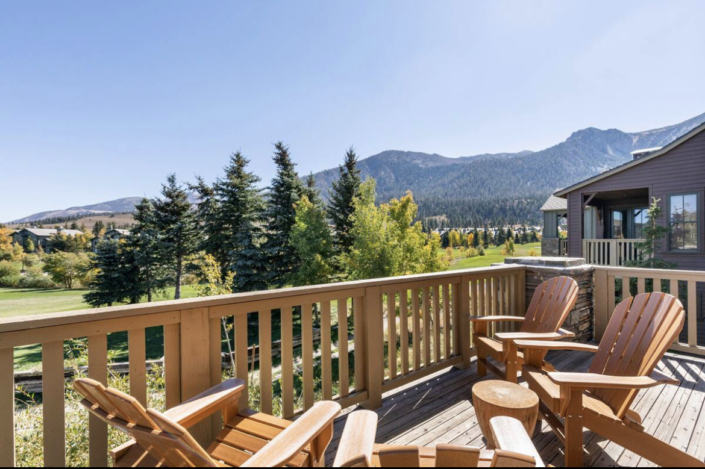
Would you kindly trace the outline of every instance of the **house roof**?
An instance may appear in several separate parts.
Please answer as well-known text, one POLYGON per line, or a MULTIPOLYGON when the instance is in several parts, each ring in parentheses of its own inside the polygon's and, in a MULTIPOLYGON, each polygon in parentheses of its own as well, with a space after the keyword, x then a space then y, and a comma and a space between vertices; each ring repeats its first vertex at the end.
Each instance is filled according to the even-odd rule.
POLYGON ((126 236, 130 235, 130 231, 129 230, 119 229, 111 229, 106 232, 106 235, 110 233, 118 233, 121 235, 126 236))
MULTIPOLYGON (((48 229, 30 228, 26 228, 20 231, 26 231, 31 233, 38 237, 50 237, 58 233, 58 229, 48 229)), ((83 232, 77 230, 73 230, 63 229, 60 233, 70 236, 74 236, 83 234, 83 232)))
POLYGON ((567 200, 563 198, 557 197, 552 194, 549 198, 541 208, 540 210, 545 212, 548 211, 563 211, 567 210, 567 200))
MULTIPOLYGON (((669 144, 659 149, 652 152, 641 158, 633 160, 571 186, 556 192, 554 195, 558 197, 564 198, 570 193, 578 189, 582 188, 600 180, 604 179, 661 156, 667 153, 696 136, 705 131, 705 122, 689 132, 678 138, 669 144)), ((645 150, 639 150, 634 153, 641 153, 645 150)))

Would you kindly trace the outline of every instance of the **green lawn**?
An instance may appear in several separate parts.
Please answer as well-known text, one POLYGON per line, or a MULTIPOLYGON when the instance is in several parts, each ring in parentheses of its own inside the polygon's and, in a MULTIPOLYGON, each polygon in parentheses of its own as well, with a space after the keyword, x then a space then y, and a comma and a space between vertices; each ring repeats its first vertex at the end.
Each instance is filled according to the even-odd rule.
MULTIPOLYGON (((503 247, 492 247, 485 250, 486 255, 471 258, 455 260, 448 270, 459 270, 471 268, 487 267, 496 263, 503 263, 506 257, 502 253, 503 247)), ((541 243, 531 243, 524 245, 515 245, 515 253, 512 257, 516 257, 529 256, 532 249, 537 256, 541 255, 541 243)), ((456 250, 456 255, 459 255, 459 251, 456 250)))

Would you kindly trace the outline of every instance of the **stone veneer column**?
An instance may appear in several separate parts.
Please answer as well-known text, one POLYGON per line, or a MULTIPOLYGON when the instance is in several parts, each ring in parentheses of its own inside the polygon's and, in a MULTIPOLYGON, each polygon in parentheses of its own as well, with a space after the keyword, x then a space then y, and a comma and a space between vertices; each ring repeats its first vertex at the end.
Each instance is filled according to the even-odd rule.
POLYGON ((593 278, 594 270, 591 265, 587 265, 583 258, 553 257, 523 257, 521 258, 509 258, 505 260, 505 264, 518 264, 527 266, 526 281, 527 308, 530 303, 535 290, 541 283, 549 279, 561 276, 571 277, 579 284, 579 295, 575 306, 562 327, 576 334, 575 341, 583 343, 594 341, 594 282, 593 278))

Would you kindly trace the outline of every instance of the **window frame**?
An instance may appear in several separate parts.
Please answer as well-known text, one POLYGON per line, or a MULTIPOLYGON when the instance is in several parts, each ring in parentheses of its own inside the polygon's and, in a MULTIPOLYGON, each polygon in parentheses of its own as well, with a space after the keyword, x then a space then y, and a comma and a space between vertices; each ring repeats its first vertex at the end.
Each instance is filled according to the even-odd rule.
POLYGON ((667 211, 665 215, 666 217, 666 225, 669 229, 667 240, 667 252, 673 254, 682 254, 703 253, 703 220, 702 211, 703 191, 694 190, 692 191, 686 191, 670 193, 666 194, 667 201, 666 206, 667 211), (672 244, 673 230, 671 220, 672 199, 676 197, 685 197, 695 195, 697 204, 695 213, 697 218, 696 222, 686 222, 690 224, 695 223, 698 231, 697 236, 697 247, 693 249, 674 249, 672 244))

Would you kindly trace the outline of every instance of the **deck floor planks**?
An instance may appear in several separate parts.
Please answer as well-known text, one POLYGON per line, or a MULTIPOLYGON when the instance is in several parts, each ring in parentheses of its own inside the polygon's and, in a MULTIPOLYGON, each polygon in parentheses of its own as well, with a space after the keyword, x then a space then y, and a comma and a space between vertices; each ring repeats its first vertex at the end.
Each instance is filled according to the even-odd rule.
MULTIPOLYGON (((484 378, 479 378, 476 373, 476 363, 467 370, 448 370, 432 376, 426 381, 410 385, 385 396, 383 407, 376 412, 381 416, 377 438, 378 443, 429 446, 444 443, 484 447, 484 442, 471 401, 471 387, 483 379, 495 379, 491 374, 484 378)), ((705 359, 669 354, 664 359, 658 369, 681 380, 681 386, 662 386, 641 391, 632 408, 643 416, 646 431, 669 441, 701 459, 705 456, 705 359)), ((584 439, 587 452, 585 456, 586 466, 598 466, 631 465, 652 466, 652 464, 617 445, 586 431, 584 439)), ((534 436, 533 440, 545 463, 563 466, 563 446, 544 422, 534 436)), ((549 355, 548 360, 561 371, 587 371, 593 354, 565 352, 549 355)), ((344 415, 336 423, 336 434, 327 455, 327 464, 331 466, 346 419, 344 415)))

